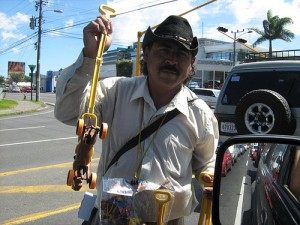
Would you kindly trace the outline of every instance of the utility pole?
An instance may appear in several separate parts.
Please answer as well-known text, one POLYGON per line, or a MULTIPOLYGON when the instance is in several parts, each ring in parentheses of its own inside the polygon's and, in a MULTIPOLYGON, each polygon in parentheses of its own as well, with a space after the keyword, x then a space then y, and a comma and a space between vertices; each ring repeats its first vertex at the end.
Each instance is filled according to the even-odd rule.
POLYGON ((236 34, 242 32, 244 32, 244 29, 240 31, 239 30, 235 31, 232 31, 230 32, 234 34, 233 51, 233 66, 235 66, 236 62, 236 34))
POLYGON ((36 79, 36 101, 40 101, 40 59, 41 43, 42 25, 42 7, 44 3, 43 0, 39 0, 39 2, 36 1, 36 9, 39 8, 38 28, 38 35, 37 52, 37 62, 36 79))
MULTIPOLYGON (((40 101, 40 89, 41 79, 40 68, 41 48, 41 34, 42 36, 43 11, 42 7, 48 3, 47 0, 36 0, 36 4, 35 7, 37 12, 39 9, 39 17, 37 18, 33 17, 30 19, 30 23, 29 25, 31 29, 35 29, 36 25, 36 19, 38 19, 38 32, 37 51, 37 57, 36 76, 36 101, 40 101)), ((52 11, 57 13, 61 13, 64 11, 60 10, 56 9, 57 10, 44 10, 47 11, 52 11)))

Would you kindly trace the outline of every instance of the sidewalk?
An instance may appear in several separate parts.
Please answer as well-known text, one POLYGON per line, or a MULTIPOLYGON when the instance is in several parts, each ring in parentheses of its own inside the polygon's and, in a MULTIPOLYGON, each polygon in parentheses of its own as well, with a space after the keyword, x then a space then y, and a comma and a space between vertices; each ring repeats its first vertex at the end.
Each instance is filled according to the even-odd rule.
POLYGON ((43 103, 37 103, 29 101, 23 100, 19 101, 18 102, 17 100, 18 104, 16 107, 9 109, 4 110, 0 110, 0 116, 9 115, 17 115, 22 114, 35 112, 46 108, 47 106, 47 104, 43 103))

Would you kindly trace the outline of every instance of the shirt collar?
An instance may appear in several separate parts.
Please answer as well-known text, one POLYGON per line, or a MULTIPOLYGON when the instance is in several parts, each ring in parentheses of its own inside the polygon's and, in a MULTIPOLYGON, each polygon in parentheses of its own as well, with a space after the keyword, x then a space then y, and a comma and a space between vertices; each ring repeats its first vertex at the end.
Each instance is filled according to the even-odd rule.
POLYGON ((147 76, 142 76, 144 77, 140 77, 141 81, 140 83, 134 92, 130 100, 130 102, 140 98, 144 98, 145 102, 146 102, 150 105, 155 108, 154 103, 150 95, 150 93, 148 87, 147 76))
MULTIPOLYGON (((166 112, 170 111, 176 108, 183 114, 187 116, 189 115, 188 102, 188 100, 192 99, 187 96, 191 96, 186 89, 186 88, 183 84, 180 90, 174 97, 169 104, 163 107, 162 109, 165 113, 166 112)), ((130 100, 131 101, 133 101, 139 98, 144 98, 145 102, 146 102, 155 108, 154 103, 150 95, 148 87, 147 76, 145 76, 144 79, 142 77, 139 79, 143 79, 140 84, 136 89, 133 94, 130 100)))

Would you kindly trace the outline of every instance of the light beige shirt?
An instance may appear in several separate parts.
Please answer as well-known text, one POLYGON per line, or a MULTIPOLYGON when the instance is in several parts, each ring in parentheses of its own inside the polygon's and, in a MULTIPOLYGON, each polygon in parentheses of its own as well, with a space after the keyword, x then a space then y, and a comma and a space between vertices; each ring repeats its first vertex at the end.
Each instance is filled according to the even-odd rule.
MULTIPOLYGON (((169 104, 157 110, 149 93, 146 76, 128 78, 107 78, 98 83, 95 113, 99 118, 99 123, 104 122, 108 123, 109 132, 103 143, 101 159, 98 168, 98 176, 97 185, 98 199, 96 205, 99 206, 101 195, 101 178, 104 174, 107 166, 119 149, 129 140, 138 134, 140 130, 146 127, 162 115, 176 107, 181 113, 159 129, 152 141, 153 134, 141 143, 141 152, 138 152, 136 147, 125 153, 107 172, 104 176, 133 179, 137 155, 140 161, 144 152, 147 151, 143 159, 139 179, 146 180, 156 183, 161 184, 169 180, 175 188, 175 199, 169 219, 173 219, 189 215, 197 204, 192 185, 192 172, 198 174, 202 171, 213 170, 215 162, 215 153, 219 136, 217 122, 212 111, 203 100, 197 99, 189 106, 187 101, 198 97, 184 85, 179 92, 169 104)), ((79 116, 87 110, 89 90, 89 85, 94 69, 94 60, 86 58, 81 54, 75 64, 62 71, 57 83, 57 99, 55 107, 55 117, 66 124, 75 125, 79 116)))

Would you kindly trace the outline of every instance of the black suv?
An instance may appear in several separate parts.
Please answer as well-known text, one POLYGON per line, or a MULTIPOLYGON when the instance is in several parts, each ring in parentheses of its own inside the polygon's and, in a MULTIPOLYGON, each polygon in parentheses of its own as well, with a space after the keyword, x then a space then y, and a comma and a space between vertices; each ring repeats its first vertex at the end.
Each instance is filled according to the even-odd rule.
POLYGON ((218 99, 215 110, 215 114, 219 122, 220 142, 224 141, 230 136, 238 134, 247 134, 251 133, 258 134, 281 134, 300 135, 300 60, 280 60, 276 61, 258 62, 241 64, 234 67, 227 76, 218 99))

